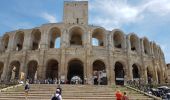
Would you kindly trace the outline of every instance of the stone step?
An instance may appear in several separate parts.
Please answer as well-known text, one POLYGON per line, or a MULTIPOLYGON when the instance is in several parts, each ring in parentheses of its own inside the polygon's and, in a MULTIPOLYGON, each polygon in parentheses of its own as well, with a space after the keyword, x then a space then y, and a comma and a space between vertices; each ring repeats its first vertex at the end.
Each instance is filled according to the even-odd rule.
MULTIPOLYGON (((101 86, 83 85, 61 85, 63 92, 62 90, 62 95, 64 100, 88 100, 86 99, 95 100, 113 100, 116 98, 115 95, 116 90, 126 91, 130 99, 131 100, 153 100, 153 99, 146 96, 137 92, 121 86, 112 87, 110 86, 101 86)), ((34 85, 30 85, 31 89, 30 87, 29 96, 29 100, 49 100, 52 96, 56 90, 57 85, 51 84, 36 84, 34 85)), ((25 99, 24 86, 21 86, 16 88, 7 90, 0 93, 0 100, 21 100, 25 99)))

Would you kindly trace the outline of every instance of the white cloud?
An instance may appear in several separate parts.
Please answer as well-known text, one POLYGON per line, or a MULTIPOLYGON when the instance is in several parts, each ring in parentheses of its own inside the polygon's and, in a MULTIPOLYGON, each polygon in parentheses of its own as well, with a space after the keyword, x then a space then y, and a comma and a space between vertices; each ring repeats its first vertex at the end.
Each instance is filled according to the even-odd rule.
POLYGON ((129 4, 127 1, 127 0, 90 0, 90 11, 94 13, 92 17, 91 15, 91 19, 90 21, 93 25, 93 23, 104 26, 104 27, 108 29, 112 29, 116 27, 120 27, 124 24, 136 23, 136 22, 140 21, 145 17, 145 13, 149 11, 151 15, 153 13, 159 16, 161 15, 165 15, 170 13, 170 0, 143 0, 143 2, 139 2, 141 3, 137 5, 129 4))
POLYGON ((46 12, 45 12, 43 13, 42 14, 42 18, 43 18, 51 23, 53 23, 57 22, 57 20, 55 16, 50 14, 46 12))
POLYGON ((142 16, 140 16, 140 11, 137 7, 133 7, 128 4, 127 4, 126 0, 95 0, 91 3, 90 8, 90 9, 93 13, 93 10, 96 14, 97 13, 94 17, 94 21, 92 18, 92 24, 93 22, 96 23, 97 21, 97 24, 105 26, 103 24, 103 23, 107 24, 109 24, 105 27, 110 29, 112 27, 110 26, 115 27, 120 27, 121 25, 121 24, 129 22, 133 22, 142 18, 142 16), (101 17, 95 16, 98 14, 100 14, 101 17))
POLYGON ((148 10, 159 15, 165 15, 169 13, 170 13, 170 0, 148 0, 150 1, 146 3, 143 5, 143 8, 144 10, 148 10))

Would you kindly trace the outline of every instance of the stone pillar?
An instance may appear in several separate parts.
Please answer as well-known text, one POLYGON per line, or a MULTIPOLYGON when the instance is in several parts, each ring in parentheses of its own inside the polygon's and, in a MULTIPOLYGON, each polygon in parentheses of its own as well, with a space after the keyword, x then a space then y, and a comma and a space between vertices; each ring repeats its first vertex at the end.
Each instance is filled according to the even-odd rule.
POLYGON ((39 64, 37 70, 37 78, 40 80, 44 80, 46 77, 46 69, 47 65, 46 67, 45 54, 45 50, 41 50, 40 53, 39 60, 39 64))
POLYGON ((144 65, 143 71, 143 75, 142 77, 147 85, 148 82, 148 77, 147 73, 147 69, 144 65))
POLYGON ((127 40, 127 70, 128 68, 127 73, 127 78, 130 80, 134 79, 133 78, 132 72, 131 59, 131 55, 130 57, 131 53, 131 46, 130 41, 128 36, 126 42, 127 40))
POLYGON ((19 80, 23 81, 27 79, 27 72, 28 74, 27 70, 28 72, 28 68, 27 64, 22 61, 22 63, 20 65, 19 76, 19 80))
POLYGON ((23 32, 25 33, 24 36, 24 41, 23 46, 23 50, 30 50, 31 48, 31 40, 32 42, 31 38, 33 38, 31 36, 32 30, 27 30, 23 32))
POLYGON ((141 53, 144 54, 145 53, 143 41, 145 40, 142 39, 141 43, 140 41, 141 47, 141 53))
POLYGON ((46 28, 42 27, 40 30, 41 32, 41 36, 40 47, 41 51, 43 49, 44 50, 49 48, 48 43, 49 45, 49 39, 48 41, 49 37, 49 33, 48 33, 46 28))
MULTIPOLYGON (((67 73, 66 68, 65 70, 66 64, 65 52, 65 48, 62 48, 61 51, 61 55, 60 68, 60 75, 65 75, 67 73)), ((67 76, 65 76, 65 77, 66 77, 67 76)))
POLYGON ((108 34, 107 36, 108 44, 107 42, 108 56, 108 61, 107 59, 108 62, 107 67, 107 71, 105 71, 109 74, 107 74, 108 82, 109 85, 114 84, 115 84, 114 76, 115 78, 114 74, 116 73, 114 73, 113 64, 113 52, 114 48, 113 39, 111 38, 113 38, 112 34, 108 34))
POLYGON ((15 45, 14 41, 14 37, 15 33, 13 32, 9 34, 9 41, 8 45, 7 52, 13 51, 14 49, 14 43, 15 45))

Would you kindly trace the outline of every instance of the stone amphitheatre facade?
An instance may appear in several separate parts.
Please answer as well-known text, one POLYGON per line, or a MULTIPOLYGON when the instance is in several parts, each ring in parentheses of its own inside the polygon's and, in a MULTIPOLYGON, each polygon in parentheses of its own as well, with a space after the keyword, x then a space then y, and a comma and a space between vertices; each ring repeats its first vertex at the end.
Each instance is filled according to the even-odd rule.
POLYGON ((86 77, 88 84, 92 84, 92 79, 94 71, 106 71, 107 79, 107 84, 114 84, 119 81, 123 81, 125 84, 127 80, 142 79, 148 82, 148 77, 151 77, 155 82, 160 83, 164 83, 167 77, 165 60, 163 51, 161 49, 156 43, 150 41, 145 37, 140 39, 135 33, 125 34, 121 29, 113 29, 111 32, 102 27, 92 25, 88 25, 88 1, 80 1, 68 2, 68 1, 64 3, 64 13, 63 22, 59 23, 53 23, 45 24, 39 27, 36 27, 32 29, 20 29, 15 31, 7 32, 1 37, 0 48, 1 52, 0 57, 0 73, 1 81, 5 81, 8 82, 13 79, 24 80, 28 78, 34 80, 35 78, 39 80, 43 80, 49 78, 55 78, 62 79, 70 81, 74 75, 78 75, 83 81, 86 77))

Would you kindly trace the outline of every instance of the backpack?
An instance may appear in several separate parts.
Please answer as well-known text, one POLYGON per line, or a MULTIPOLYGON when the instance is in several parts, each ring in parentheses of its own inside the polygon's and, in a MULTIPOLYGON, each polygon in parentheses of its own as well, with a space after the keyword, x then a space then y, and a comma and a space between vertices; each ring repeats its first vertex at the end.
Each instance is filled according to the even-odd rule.
POLYGON ((30 88, 28 84, 27 83, 25 86, 25 90, 31 89, 30 88))
POLYGON ((56 96, 58 97, 54 96, 53 96, 51 100, 60 100, 59 96, 61 95, 56 96))

